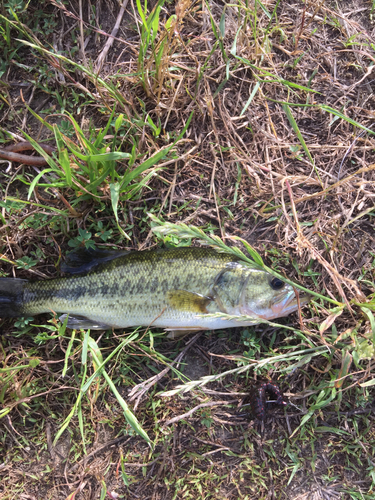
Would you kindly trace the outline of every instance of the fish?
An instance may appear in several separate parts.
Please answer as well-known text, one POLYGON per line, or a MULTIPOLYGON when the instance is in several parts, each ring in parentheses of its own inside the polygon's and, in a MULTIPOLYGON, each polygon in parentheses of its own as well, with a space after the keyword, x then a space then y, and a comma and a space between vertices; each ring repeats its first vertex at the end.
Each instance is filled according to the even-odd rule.
POLYGON ((221 329, 229 327, 246 326, 288 315, 309 301, 310 295, 300 291, 298 300, 293 286, 232 254, 219 252, 211 248, 199 247, 181 247, 177 248, 140 251, 103 252, 96 249, 72 253, 62 269, 67 275, 63 277, 43 280, 28 280, 16 278, 0 278, 0 318, 13 317, 30 317, 49 312, 63 314, 59 319, 63 322, 68 314, 67 327, 73 329, 88 329, 101 330, 134 327, 138 326, 163 328, 172 331, 192 331, 221 329), (236 320, 219 318, 220 314, 239 316, 251 316, 252 320, 236 320))

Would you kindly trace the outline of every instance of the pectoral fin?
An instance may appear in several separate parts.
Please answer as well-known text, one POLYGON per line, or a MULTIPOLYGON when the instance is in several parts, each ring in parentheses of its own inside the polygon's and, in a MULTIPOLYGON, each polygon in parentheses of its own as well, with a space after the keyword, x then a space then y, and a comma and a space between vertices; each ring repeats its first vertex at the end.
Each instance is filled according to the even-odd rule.
MULTIPOLYGON (((110 329, 113 327, 104 323, 96 322, 87 318, 83 316, 73 316, 69 315, 67 326, 68 328, 77 330, 78 329, 104 330, 110 329)), ((64 314, 58 318, 62 322, 64 322, 68 314, 64 314)))
POLYGON ((207 313, 207 306, 213 299, 209 297, 201 295, 197 293, 191 292, 184 290, 172 290, 167 293, 167 299, 171 307, 177 310, 182 311, 187 311, 195 313, 207 313))

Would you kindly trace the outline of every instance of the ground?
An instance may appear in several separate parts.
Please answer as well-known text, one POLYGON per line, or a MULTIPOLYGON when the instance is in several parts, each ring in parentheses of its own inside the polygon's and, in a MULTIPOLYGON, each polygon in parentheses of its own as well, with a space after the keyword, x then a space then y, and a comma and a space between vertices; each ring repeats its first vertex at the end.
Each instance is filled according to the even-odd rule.
POLYGON ((0 499, 72 500, 116 498, 165 499, 375 499, 374 424, 375 255, 374 208, 375 5, 373 1, 319 2, 284 0, 246 3, 202 2, 125 2, 123 15, 117 1, 43 1, 8 0, 0 8, 0 143, 0 158, 6 146, 28 139, 59 148, 45 167, 3 160, 0 166, 0 276, 40 280, 61 275, 60 266, 69 250, 87 247, 140 250, 157 246, 201 245, 216 235, 226 245, 246 251, 246 242, 276 271, 316 293, 310 305, 274 324, 204 332, 173 340, 159 330, 67 331, 52 315, 0 321, 0 499), (282 407, 268 402, 265 421, 255 419, 251 395, 261 381, 276 382, 289 405, 282 407), (118 19, 119 28, 107 53, 99 57, 118 19), (194 240, 194 226, 205 232, 194 240))

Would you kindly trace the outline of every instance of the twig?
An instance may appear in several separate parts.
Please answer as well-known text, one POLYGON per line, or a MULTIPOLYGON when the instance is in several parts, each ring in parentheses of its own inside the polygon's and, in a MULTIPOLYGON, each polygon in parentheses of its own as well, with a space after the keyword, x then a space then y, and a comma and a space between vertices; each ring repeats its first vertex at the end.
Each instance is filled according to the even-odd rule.
POLYGON ((170 194, 169 207, 168 216, 170 216, 172 208, 173 199, 175 191, 177 176, 177 167, 178 163, 179 162, 175 161, 175 170, 173 179, 172 183, 170 187, 170 194))
POLYGON ((193 413, 199 409, 207 407, 211 407, 219 405, 227 405, 238 401, 236 400, 225 400, 221 401, 213 401, 205 403, 200 404, 183 414, 166 421, 163 425, 166 426, 173 424, 183 419, 190 417, 193 413))
POLYGON ((80 23, 79 21, 80 29, 80 33, 81 51, 82 59, 85 66, 87 66, 87 62, 86 58, 84 41, 83 22, 83 15, 82 4, 82 0, 79 0, 79 9, 80 23))
POLYGON ((112 45, 119 29, 123 16, 127 6, 128 0, 123 0, 119 13, 117 17, 115 25, 102 51, 99 55, 96 62, 95 73, 99 73, 105 60, 107 56, 108 52, 112 45))
POLYGON ((134 408, 135 410, 144 394, 162 378, 172 369, 173 365, 178 364, 182 359, 188 350, 200 337, 204 333, 201 331, 196 334, 188 343, 181 353, 165 368, 158 374, 143 382, 134 387, 129 394, 129 400, 130 402, 137 398, 134 408))

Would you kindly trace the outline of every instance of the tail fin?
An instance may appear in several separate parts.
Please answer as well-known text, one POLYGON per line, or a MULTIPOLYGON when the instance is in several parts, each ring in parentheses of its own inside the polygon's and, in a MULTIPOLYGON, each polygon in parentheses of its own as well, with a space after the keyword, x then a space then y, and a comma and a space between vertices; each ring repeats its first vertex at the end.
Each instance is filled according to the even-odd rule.
POLYGON ((23 302, 23 297, 24 287, 28 280, 13 278, 0 278, 0 318, 11 317, 15 317, 22 316, 23 302))

